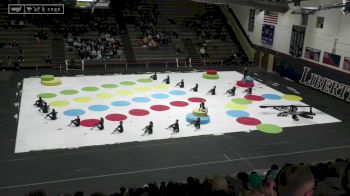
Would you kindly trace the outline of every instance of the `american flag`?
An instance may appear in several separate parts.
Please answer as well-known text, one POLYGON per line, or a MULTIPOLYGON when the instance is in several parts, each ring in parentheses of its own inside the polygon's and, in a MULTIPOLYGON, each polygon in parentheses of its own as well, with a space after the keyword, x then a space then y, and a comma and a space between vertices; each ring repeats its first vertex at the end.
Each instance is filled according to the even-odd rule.
POLYGON ((266 11, 264 13, 264 23, 277 24, 278 18, 278 13, 266 11))

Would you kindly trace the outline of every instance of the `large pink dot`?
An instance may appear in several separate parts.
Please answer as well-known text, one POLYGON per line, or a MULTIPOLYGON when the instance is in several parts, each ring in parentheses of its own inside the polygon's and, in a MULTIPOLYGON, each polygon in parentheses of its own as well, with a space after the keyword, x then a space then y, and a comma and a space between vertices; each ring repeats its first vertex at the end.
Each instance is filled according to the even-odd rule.
POLYGON ((133 109, 129 111, 129 114, 136 116, 145 116, 149 114, 149 111, 141 109, 133 109))
POLYGON ((237 118, 236 121, 240 123, 240 124, 254 126, 261 124, 261 121, 255 118, 247 117, 239 117, 241 118, 237 118))
POLYGON ((243 98, 253 101, 262 101, 265 99, 263 97, 256 95, 247 95, 243 98))
POLYGON ((181 101, 174 101, 170 102, 170 105, 177 107, 185 107, 189 105, 187 102, 181 101))
POLYGON ((154 105, 149 108, 155 111, 165 111, 170 109, 171 108, 165 105, 154 105))
POLYGON ((96 124, 100 122, 100 120, 98 119, 84 119, 86 120, 81 120, 80 123, 81 126, 88 127, 92 127, 96 125, 96 124))
POLYGON ((254 83, 252 82, 245 82, 241 80, 239 81, 237 81, 236 84, 237 86, 242 87, 249 88, 250 87, 254 87, 254 83))
POLYGON ((104 118, 110 121, 122 121, 128 118, 126 117, 128 116, 126 116, 122 114, 110 114, 108 115, 104 118))
POLYGON ((187 101, 194 102, 199 102, 199 103, 204 101, 205 103, 206 99, 198 97, 192 97, 187 99, 189 100, 187 101))

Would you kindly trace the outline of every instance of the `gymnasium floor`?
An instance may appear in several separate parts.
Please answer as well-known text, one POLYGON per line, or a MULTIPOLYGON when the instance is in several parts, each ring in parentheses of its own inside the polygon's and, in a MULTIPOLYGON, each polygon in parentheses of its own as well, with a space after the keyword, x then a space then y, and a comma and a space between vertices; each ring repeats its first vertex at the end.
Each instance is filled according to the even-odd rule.
POLYGON ((349 104, 328 96, 275 75, 268 75, 255 67, 252 76, 257 79, 253 94, 265 99, 260 101, 253 100, 247 104, 236 104, 234 109, 229 107, 233 98, 244 98, 243 88, 238 88, 236 97, 229 97, 223 93, 242 77, 239 73, 233 72, 242 68, 227 72, 219 71, 220 80, 207 80, 202 78, 202 72, 180 73, 160 73, 156 82, 144 83, 137 80, 149 78, 149 74, 68 77, 55 73, 63 82, 62 86, 48 89, 41 86, 39 78, 31 78, 24 80, 22 96, 18 95, 23 86, 16 87, 22 79, 35 75, 29 71, 23 73, 2 72, 1 92, 6 98, 1 101, 3 118, 1 138, 1 149, 0 172, 3 176, 0 180, 0 192, 9 195, 22 195, 30 190, 42 188, 53 194, 61 192, 81 190, 89 192, 95 191, 114 192, 121 186, 140 186, 146 183, 174 180, 185 180, 187 176, 205 177, 215 174, 233 174, 240 171, 258 170, 263 171, 273 164, 282 164, 288 162, 316 162, 348 157, 350 153, 349 104), (72 109, 79 109, 85 111, 81 119, 95 119, 113 114, 121 114, 113 117, 125 116, 125 134, 110 134, 118 122, 114 120, 106 120, 105 131, 93 131, 84 126, 77 128, 66 126, 73 117, 63 113, 72 109), (260 104, 268 105, 276 104, 310 104, 317 109, 315 119, 301 119, 297 123, 289 117, 276 117, 277 111, 258 108, 260 104), (54 93, 56 97, 47 99, 48 103, 56 101, 68 101, 68 105, 55 107, 60 112, 58 121, 44 120, 32 105, 39 93, 54 93), (194 97, 204 98, 209 109, 210 122, 197 131, 191 126, 187 126, 186 117, 194 108, 198 108, 199 103, 189 101, 194 97), (273 134, 256 131, 256 125, 245 125, 237 121, 238 115, 245 114, 265 124, 272 124, 283 128, 283 132, 273 134), (141 136, 141 129, 151 120, 155 122, 154 134, 150 136, 141 136), (180 133, 171 135, 171 130, 164 129, 176 119, 180 119, 180 133), (93 98, 91 102, 82 104, 73 100, 78 97, 89 96, 93 98), (284 95, 295 94, 303 98, 302 102, 285 99, 284 95), (132 109, 148 110, 149 114, 145 116, 132 115, 132 109), (160 84, 165 75, 170 75, 171 83, 167 88, 160 84), (213 85, 217 85, 217 95, 213 96, 205 94, 213 85), (108 110, 100 111, 90 110, 93 105, 107 106, 108 110), (163 111, 151 110, 154 105, 169 106, 168 110, 163 111), (182 77, 185 81, 185 89, 173 87, 182 77), (77 95, 63 95, 61 90, 78 90, 77 95), (187 91, 198 81, 199 85, 199 92, 195 93, 187 91), (90 86, 100 87, 98 91, 90 92, 81 89, 90 86), (186 102, 188 106, 178 107, 172 105, 174 101, 186 102), (102 88, 103 84, 118 84, 116 88, 102 88), (112 103, 122 100, 128 103, 127 107, 112 103), (277 100, 268 98, 265 94, 275 95, 282 98, 277 100), (133 85, 122 85, 126 81, 134 82, 133 85), (131 90, 132 95, 120 95, 131 90), (19 105, 13 103, 21 103, 19 112, 19 105), (233 110, 246 112, 232 112, 233 110))

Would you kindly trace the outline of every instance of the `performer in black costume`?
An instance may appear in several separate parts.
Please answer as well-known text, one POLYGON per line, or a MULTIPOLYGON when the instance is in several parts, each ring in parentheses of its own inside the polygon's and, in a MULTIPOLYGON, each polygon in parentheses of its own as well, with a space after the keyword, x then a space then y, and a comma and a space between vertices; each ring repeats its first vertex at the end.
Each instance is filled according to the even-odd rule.
POLYGON ((215 95, 216 94, 215 90, 216 92, 216 86, 215 86, 210 90, 209 90, 207 94, 215 95))
POLYGON ((77 119, 71 120, 70 124, 67 125, 69 126, 73 124, 77 127, 81 126, 80 125, 80 117, 78 116, 75 118, 77 119))
POLYGON ((190 91, 192 91, 197 92, 198 90, 198 83, 196 83, 195 87, 191 88, 190 91))
POLYGON ((200 119, 198 116, 198 118, 188 125, 188 126, 193 124, 195 126, 196 130, 199 129, 200 129, 200 119))
POLYGON ((42 97, 38 97, 40 98, 36 101, 34 105, 37 107, 42 107, 44 102, 44 100, 42 100, 42 97))
POLYGON ((184 83, 183 78, 180 82, 175 85, 176 88, 177 86, 181 88, 184 88, 184 83))
POLYGON ((112 133, 112 134, 116 132, 123 133, 123 123, 124 122, 120 121, 118 126, 112 133))
POLYGON ((56 109, 52 109, 52 111, 44 117, 46 119, 48 117, 52 120, 56 120, 57 118, 57 113, 59 113, 54 110, 56 109))
POLYGON ((230 94, 231 96, 235 96, 236 87, 234 85, 232 88, 226 91, 226 93, 230 94))
POLYGON ((205 107, 205 103, 203 100, 200 104, 199 111, 205 111, 208 109, 205 107))
POLYGON ((168 74, 167 78, 166 78, 161 82, 163 83, 170 84, 170 78, 168 74))
POLYGON ((177 119, 174 124, 170 125, 167 129, 172 128, 173 129, 173 133, 172 134, 180 132, 179 131, 179 123, 178 125, 179 120, 177 119))
POLYGON ((246 89, 242 92, 245 92, 250 95, 251 94, 252 94, 253 87, 250 87, 246 89))
POLYGON ((40 111, 44 113, 48 113, 50 109, 49 105, 47 105, 47 102, 43 101, 43 104, 38 111, 40 111))
POLYGON ((151 134, 153 133, 153 123, 151 120, 149 123, 150 124, 145 127, 146 128, 141 129, 145 131, 142 135, 142 136, 146 134, 146 133, 151 134))
POLYGON ((90 130, 94 129, 96 126, 99 130, 103 130, 104 128, 104 119, 101 117, 99 122, 93 126, 90 130))
POLYGON ((157 80, 157 72, 156 72, 152 75, 151 75, 149 79, 157 80))

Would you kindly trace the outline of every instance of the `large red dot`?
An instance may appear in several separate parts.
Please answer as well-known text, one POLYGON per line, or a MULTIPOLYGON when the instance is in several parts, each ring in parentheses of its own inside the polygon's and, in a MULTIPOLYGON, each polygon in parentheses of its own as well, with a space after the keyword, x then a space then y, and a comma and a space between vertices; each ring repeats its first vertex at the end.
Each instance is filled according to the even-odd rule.
POLYGON ((236 84, 237 86, 242 87, 249 88, 250 87, 254 87, 254 83, 252 82, 245 82, 241 80, 239 81, 237 81, 236 84))
POLYGON ((206 99, 198 97, 192 97, 187 99, 189 100, 187 101, 194 102, 198 102, 199 103, 204 101, 205 103, 206 101, 206 99))
POLYGON ((265 99, 263 97, 256 95, 247 95, 243 98, 253 101, 262 101, 265 99))
POLYGON ((207 74, 212 75, 216 75, 217 73, 217 71, 215 70, 207 70, 207 74))
POLYGON ((110 121, 122 121, 128 118, 126 117, 128 116, 126 116, 122 114, 110 114, 108 115, 104 118, 110 121))
POLYGON ((145 116, 149 114, 149 111, 141 109, 133 109, 129 111, 129 114, 136 116, 145 116))
POLYGON ((88 127, 92 127, 96 125, 96 124, 100 122, 100 120, 98 119, 84 119, 86 120, 81 120, 80 123, 81 126, 88 127))
POLYGON ((149 108, 155 111, 165 111, 170 109, 171 108, 165 105, 154 105, 149 108))
POLYGON ((240 123, 240 124, 247 125, 255 126, 261 124, 261 121, 255 118, 247 117, 239 117, 241 118, 237 118, 236 121, 240 123))
POLYGON ((170 102, 170 105, 177 107, 185 107, 189 105, 187 102, 181 101, 172 101, 174 102, 170 102))

